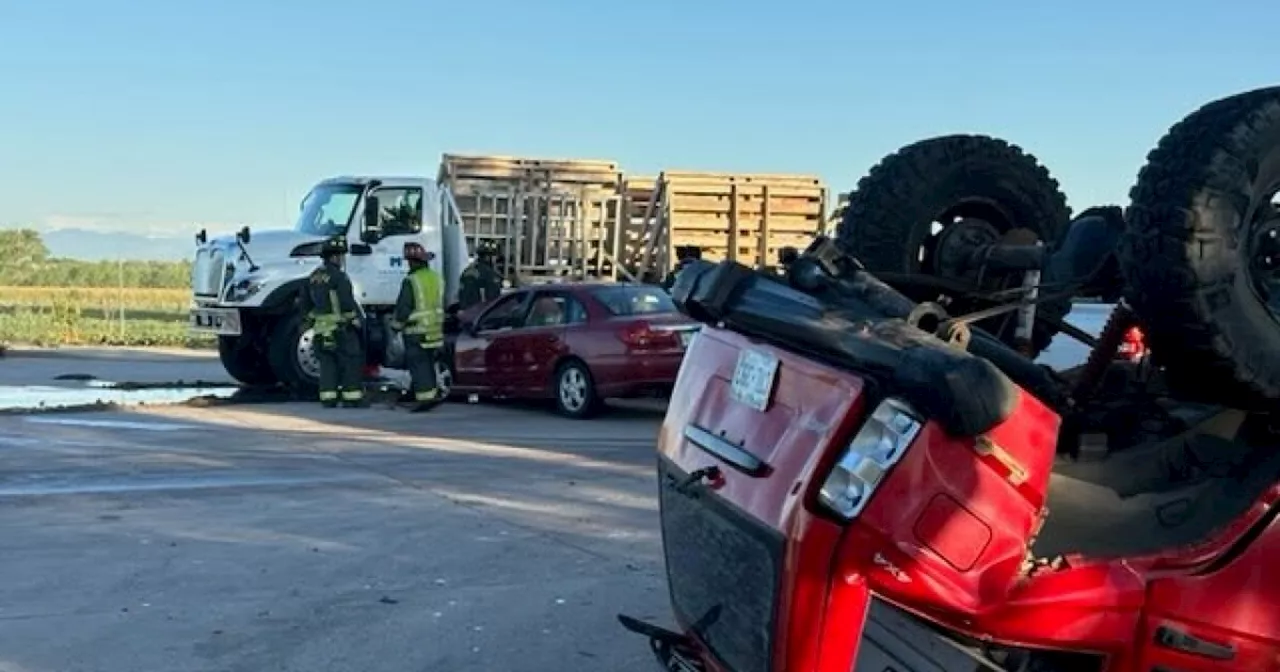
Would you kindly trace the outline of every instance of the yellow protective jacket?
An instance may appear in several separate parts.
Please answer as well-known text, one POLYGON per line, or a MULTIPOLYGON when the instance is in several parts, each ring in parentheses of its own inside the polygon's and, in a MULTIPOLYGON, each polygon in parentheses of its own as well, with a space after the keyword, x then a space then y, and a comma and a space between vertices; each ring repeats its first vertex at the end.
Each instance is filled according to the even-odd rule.
POLYGON ((403 329, 405 334, 421 336, 424 347, 441 347, 444 342, 443 330, 444 316, 444 284, 440 275, 428 267, 423 266, 410 272, 403 281, 397 301, 392 324, 396 329, 403 329))
POLYGON ((317 336, 332 336, 342 325, 358 323, 358 308, 350 280, 346 273, 338 266, 326 263, 311 273, 307 286, 302 293, 302 307, 317 336))

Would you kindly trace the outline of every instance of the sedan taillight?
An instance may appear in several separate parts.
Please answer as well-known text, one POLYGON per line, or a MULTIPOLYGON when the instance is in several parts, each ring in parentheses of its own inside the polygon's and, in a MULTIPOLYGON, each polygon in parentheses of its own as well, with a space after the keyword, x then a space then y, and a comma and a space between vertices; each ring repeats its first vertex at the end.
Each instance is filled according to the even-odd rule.
POLYGON ((677 348, 681 343, 678 333, 670 330, 655 330, 650 323, 643 321, 637 321, 629 324, 618 332, 619 338, 629 349, 638 350, 647 350, 677 348))

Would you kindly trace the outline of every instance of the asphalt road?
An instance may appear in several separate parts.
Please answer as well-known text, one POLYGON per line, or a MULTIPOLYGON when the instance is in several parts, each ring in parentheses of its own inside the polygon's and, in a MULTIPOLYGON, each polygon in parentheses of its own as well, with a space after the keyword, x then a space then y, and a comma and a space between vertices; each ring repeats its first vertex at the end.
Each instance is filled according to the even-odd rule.
MULTIPOLYGON (((669 620, 654 497, 653 440, 662 411, 630 406, 589 422, 566 421, 534 407, 449 404, 420 416, 380 408, 325 411, 309 403, 211 407, 150 406, 121 411, 0 416, 0 672, 343 671, 651 671, 656 667, 642 640, 621 630, 614 618, 619 611, 663 622, 669 620)), ((217 363, 187 356, 81 352, 73 355, 0 358, 0 385, 84 385, 56 378, 67 373, 119 381, 217 380, 217 363)))

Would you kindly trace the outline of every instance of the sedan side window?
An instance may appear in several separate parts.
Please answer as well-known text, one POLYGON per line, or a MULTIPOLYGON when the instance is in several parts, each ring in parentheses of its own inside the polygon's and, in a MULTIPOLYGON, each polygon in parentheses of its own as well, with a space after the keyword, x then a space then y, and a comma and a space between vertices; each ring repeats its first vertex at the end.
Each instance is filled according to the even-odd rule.
POLYGON ((566 324, 582 324, 588 321, 586 309, 579 300, 571 296, 565 296, 564 299, 566 303, 565 308, 566 320, 566 324))
POLYGON ((520 326, 521 318, 523 317, 521 309, 524 304, 525 295, 515 294, 503 298, 481 317, 476 327, 476 331, 492 331, 520 326))
POLYGON ((563 297, 550 294, 541 294, 534 301, 528 316, 525 326, 530 328, 560 326, 566 323, 566 312, 563 297))
POLYGON ((566 294, 554 293, 544 293, 536 297, 530 309, 525 326, 530 328, 560 326, 587 322, 585 309, 577 300, 566 294))

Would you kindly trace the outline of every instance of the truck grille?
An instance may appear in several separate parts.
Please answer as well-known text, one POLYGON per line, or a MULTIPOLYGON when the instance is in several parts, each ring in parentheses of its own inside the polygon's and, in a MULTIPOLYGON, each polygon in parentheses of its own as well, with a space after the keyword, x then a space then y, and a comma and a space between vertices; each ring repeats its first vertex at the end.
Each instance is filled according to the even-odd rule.
POLYGON ((225 257, 222 250, 213 248, 202 248, 197 251, 192 267, 192 281, 193 293, 198 296, 219 297, 224 283, 225 263, 225 257))
POLYGON ((694 630, 718 660, 737 672, 766 672, 771 668, 776 606, 785 545, 783 535, 757 522, 704 487, 679 488, 687 475, 664 457, 659 458, 660 504, 664 551, 673 610, 686 626, 694 630))

